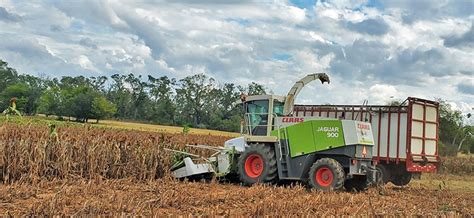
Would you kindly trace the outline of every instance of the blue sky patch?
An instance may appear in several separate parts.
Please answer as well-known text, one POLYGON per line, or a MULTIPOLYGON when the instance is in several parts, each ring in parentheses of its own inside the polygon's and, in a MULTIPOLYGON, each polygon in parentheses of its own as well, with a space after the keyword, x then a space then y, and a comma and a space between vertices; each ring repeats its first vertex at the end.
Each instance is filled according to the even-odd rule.
POLYGON ((290 60, 288 59, 292 56, 290 54, 284 53, 276 53, 278 54, 273 54, 272 58, 278 60, 285 61, 290 60))
POLYGON ((316 0, 290 0, 291 3, 296 6, 303 9, 304 8, 310 9, 316 4, 316 0))

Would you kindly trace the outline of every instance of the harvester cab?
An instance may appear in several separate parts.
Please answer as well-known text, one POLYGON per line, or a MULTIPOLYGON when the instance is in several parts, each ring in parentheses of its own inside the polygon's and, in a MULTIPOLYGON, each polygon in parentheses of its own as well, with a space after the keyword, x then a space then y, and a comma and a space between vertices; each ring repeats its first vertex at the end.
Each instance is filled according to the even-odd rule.
MULTIPOLYGON (((249 185, 257 183, 272 183, 282 180, 295 180, 305 182, 314 188, 321 190, 338 190, 344 187, 348 190, 363 190, 375 181, 375 169, 372 165, 372 147, 374 143, 371 125, 364 122, 314 117, 298 117, 292 115, 294 100, 304 86, 312 81, 319 79, 322 83, 329 82, 329 77, 325 74, 310 74, 299 81, 292 87, 286 96, 271 95, 241 96, 244 113, 244 121, 243 136, 227 141, 223 147, 213 148, 217 152, 209 158, 197 157, 205 163, 194 163, 191 154, 175 164, 173 171, 175 177, 180 178, 212 173, 220 177, 231 175, 237 175, 242 183, 249 185)), ((202 148, 211 149, 207 146, 199 146, 202 148)))

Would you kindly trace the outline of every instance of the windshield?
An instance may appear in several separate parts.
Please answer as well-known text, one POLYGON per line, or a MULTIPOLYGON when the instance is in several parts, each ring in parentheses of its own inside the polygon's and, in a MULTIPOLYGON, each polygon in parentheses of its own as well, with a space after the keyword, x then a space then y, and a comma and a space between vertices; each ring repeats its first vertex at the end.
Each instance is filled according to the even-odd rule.
POLYGON ((249 128, 250 133, 253 135, 266 135, 267 126, 268 122, 268 100, 258 100, 254 101, 246 102, 247 106, 247 116, 249 128))

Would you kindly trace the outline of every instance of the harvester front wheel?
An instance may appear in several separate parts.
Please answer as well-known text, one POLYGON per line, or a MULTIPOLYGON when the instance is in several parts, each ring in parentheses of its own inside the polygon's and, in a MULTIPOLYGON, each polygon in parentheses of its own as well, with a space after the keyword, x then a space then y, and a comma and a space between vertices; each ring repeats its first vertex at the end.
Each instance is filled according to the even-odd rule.
POLYGON ((238 163, 238 170, 241 181, 246 185, 251 185, 257 183, 271 183, 276 181, 277 175, 277 165, 276 158, 274 150, 270 145, 262 144, 252 144, 240 155, 238 163))
POLYGON ((310 169, 309 174, 309 183, 311 187, 320 190, 325 191, 338 190, 342 189, 344 185, 345 175, 344 170, 341 164, 334 159, 330 158, 322 158, 315 162, 310 169))

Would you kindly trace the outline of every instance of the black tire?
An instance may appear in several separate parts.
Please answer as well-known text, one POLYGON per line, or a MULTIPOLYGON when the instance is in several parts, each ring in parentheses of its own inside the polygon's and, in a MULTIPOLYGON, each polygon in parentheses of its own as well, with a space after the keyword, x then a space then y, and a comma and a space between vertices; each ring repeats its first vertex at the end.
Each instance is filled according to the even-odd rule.
POLYGON ((309 185, 313 188, 324 191, 338 190, 342 189, 344 185, 345 175, 344 170, 341 164, 335 160, 331 158, 323 158, 316 161, 312 166, 309 171, 309 185))
POLYGON ((391 174, 387 167, 383 165, 379 164, 377 164, 376 167, 377 172, 376 173, 376 183, 379 185, 384 185, 391 181, 391 174))
POLYGON ((238 163, 238 172, 241 183, 242 182, 246 185, 251 185, 257 183, 272 183, 276 181, 277 177, 277 165, 276 156, 273 148, 271 145, 263 144, 252 144, 240 155, 238 163), (260 158, 261 162, 254 166, 261 165, 262 169, 258 168, 257 170, 261 173, 255 173, 252 170, 246 169, 246 165, 248 166, 249 162, 253 163, 249 158, 260 158))
POLYGON ((368 186, 369 182, 368 184, 367 177, 365 176, 360 176, 350 179, 346 180, 344 183, 344 189, 345 187, 346 191, 353 192, 359 192, 367 190, 368 186))
POLYGON ((412 176, 412 174, 407 172, 402 174, 401 174, 393 177, 391 182, 395 185, 398 186, 403 186, 408 185, 411 180, 412 176))

